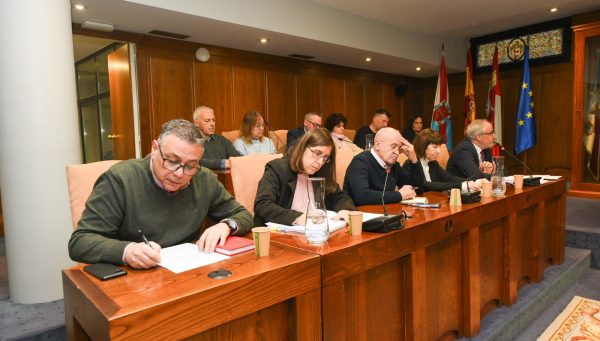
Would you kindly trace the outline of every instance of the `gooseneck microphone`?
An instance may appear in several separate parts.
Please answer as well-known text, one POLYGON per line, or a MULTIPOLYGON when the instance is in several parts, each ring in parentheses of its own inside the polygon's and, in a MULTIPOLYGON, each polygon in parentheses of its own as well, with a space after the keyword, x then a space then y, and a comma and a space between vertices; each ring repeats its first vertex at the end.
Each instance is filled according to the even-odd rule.
POLYGON ((512 153, 502 145, 500 143, 496 143, 496 144, 499 148, 513 159, 517 161, 520 165, 526 168, 529 173, 529 177, 524 177, 523 184, 525 186, 539 186, 540 184, 541 177, 533 177, 533 172, 531 168, 512 153))
POLYGON ((388 216, 387 208, 386 208, 384 200, 385 195, 385 191, 389 174, 390 174, 390 168, 386 166, 385 170, 386 174, 383 187, 381 200, 384 214, 384 216, 388 216))
MULTIPOLYGON (((273 134, 278 142, 278 145, 285 146, 285 144, 274 130, 273 133, 273 134)), ((267 120, 265 119, 263 119, 263 122, 265 126, 270 127, 270 126, 267 120)))

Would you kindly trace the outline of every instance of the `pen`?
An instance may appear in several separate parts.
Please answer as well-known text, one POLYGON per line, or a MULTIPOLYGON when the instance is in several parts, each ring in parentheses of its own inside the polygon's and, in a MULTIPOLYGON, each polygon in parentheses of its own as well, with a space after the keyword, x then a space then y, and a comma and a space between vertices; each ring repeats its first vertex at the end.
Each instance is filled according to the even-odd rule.
POLYGON ((143 239, 144 243, 150 247, 151 249, 152 247, 149 242, 145 235, 144 234, 140 228, 138 231, 143 239))

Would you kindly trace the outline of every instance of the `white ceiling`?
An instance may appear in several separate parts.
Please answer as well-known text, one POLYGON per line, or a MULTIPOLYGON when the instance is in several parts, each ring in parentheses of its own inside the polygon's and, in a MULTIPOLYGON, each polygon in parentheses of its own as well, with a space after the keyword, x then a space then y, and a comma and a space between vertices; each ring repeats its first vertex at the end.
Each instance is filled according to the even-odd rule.
POLYGON ((86 5, 85 11, 72 10, 72 19, 76 24, 88 20, 114 25, 119 30, 146 34, 154 29, 189 35, 188 41, 284 56, 299 54, 315 56, 315 61, 417 77, 431 77, 437 74, 442 43, 445 47, 447 67, 450 73, 464 70, 466 50, 470 38, 600 9, 599 0, 505 0, 501 1, 467 0, 448 1, 426 0, 200 0, 72 0, 72 4, 79 3, 86 5), (262 46, 257 40, 266 36, 270 42, 262 46), (558 7, 559 11, 553 14, 548 11, 550 7, 558 7), (363 60, 367 56, 373 59, 369 64, 363 60), (415 71, 416 66, 423 67, 421 72, 415 71))

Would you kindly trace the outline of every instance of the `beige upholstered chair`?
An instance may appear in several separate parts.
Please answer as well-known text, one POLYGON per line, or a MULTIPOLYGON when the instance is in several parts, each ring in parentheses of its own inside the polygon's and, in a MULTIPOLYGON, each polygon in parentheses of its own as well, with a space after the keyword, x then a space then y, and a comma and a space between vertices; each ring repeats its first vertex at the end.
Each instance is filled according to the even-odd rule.
POLYGON ((240 137, 240 130, 234 130, 232 131, 222 132, 222 136, 223 136, 232 142, 236 140, 236 139, 240 137))
POLYGON ((351 150, 347 149, 336 149, 336 179, 339 186, 343 188, 346 171, 348 167, 354 156, 351 150))
POLYGON ((85 204, 89 196, 98 177, 112 166, 121 160, 108 160, 93 163, 76 165, 67 165, 66 168, 68 189, 69 195, 73 229, 75 229, 85 207, 85 204))
POLYGON ((258 184, 264 173, 266 163, 272 160, 283 157, 283 154, 263 154, 258 153, 250 155, 230 158, 230 164, 231 176, 234 194, 235 199, 253 214, 253 208, 258 186, 258 184))
POLYGON ((397 156, 397 161, 401 167, 405 164, 404 163, 408 158, 404 153, 400 153, 398 157, 397 156))
POLYGON ((287 139, 287 134, 288 130, 277 130, 275 131, 269 131, 269 135, 273 142, 275 146, 278 153, 285 153, 286 149, 287 139))
POLYGON ((344 135, 350 139, 352 141, 353 141, 356 134, 356 130, 345 129, 344 131, 344 135))
POLYGON ((445 169, 446 169, 447 164, 449 157, 449 152, 446 144, 441 144, 440 147, 440 151, 437 160, 441 167, 445 169))

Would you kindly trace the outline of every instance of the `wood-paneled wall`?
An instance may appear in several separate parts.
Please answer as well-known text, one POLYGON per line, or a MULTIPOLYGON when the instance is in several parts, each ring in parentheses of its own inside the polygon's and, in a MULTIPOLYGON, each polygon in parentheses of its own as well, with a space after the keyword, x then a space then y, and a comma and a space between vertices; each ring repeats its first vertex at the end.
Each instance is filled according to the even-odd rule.
POLYGON ((356 129, 370 122, 373 110, 384 107, 392 114, 391 125, 402 130, 406 117, 421 111, 421 91, 423 80, 300 60, 216 47, 209 47, 212 56, 208 62, 202 63, 195 60, 193 52, 202 45, 153 37, 143 37, 137 42, 138 58, 138 74, 143 154, 149 151, 150 142, 159 133, 160 125, 170 119, 179 117, 191 120, 194 108, 201 105, 212 107, 215 111, 218 131, 238 130, 244 114, 250 110, 257 110, 265 116, 272 130, 296 128, 302 124, 303 116, 310 111, 320 111, 326 116, 333 112, 342 112, 348 117, 348 129, 356 129), (395 95, 394 86, 400 82, 408 84, 408 92, 402 97, 395 95))
MULTIPOLYGON (((526 152, 526 161, 536 174, 547 173, 566 176, 570 176, 571 166, 571 158, 570 149, 572 138, 572 120, 573 66, 571 62, 564 63, 530 67, 536 118, 537 144, 526 152)), ((500 65, 500 79, 502 87, 502 108, 503 128, 502 141, 509 151, 514 152, 516 115, 521 74, 521 69, 504 71, 500 65)), ((460 73, 448 76, 450 99, 452 114, 454 146, 463 139, 464 120, 464 103, 465 73, 460 73)), ((490 77, 488 73, 476 75, 474 81, 477 118, 486 118, 485 108, 490 77)), ((430 126, 431 116, 438 77, 425 80, 423 87, 423 101, 422 106, 425 112, 426 127, 430 126)), ((523 168, 514 161, 507 157, 510 174, 523 172, 523 168)), ((525 161, 525 153, 518 156, 525 161)))

